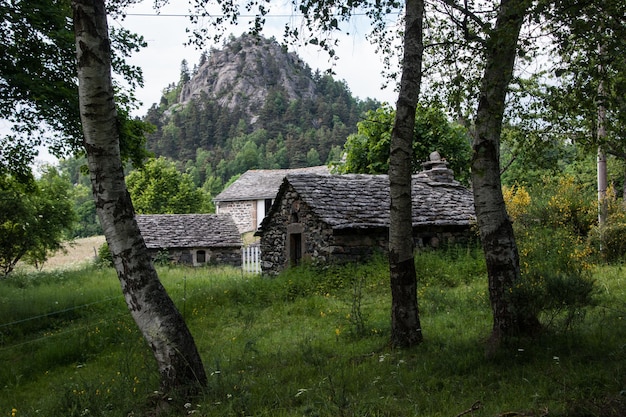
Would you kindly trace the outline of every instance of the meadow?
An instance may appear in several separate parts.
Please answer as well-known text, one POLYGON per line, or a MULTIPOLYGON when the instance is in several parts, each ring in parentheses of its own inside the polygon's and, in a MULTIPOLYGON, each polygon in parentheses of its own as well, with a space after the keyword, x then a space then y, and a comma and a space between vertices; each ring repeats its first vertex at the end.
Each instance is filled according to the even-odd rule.
POLYGON ((416 258, 420 312, 425 342, 407 351, 389 348, 390 299, 387 266, 382 257, 365 265, 324 268, 299 267, 273 278, 242 274, 240 270, 212 267, 196 269, 166 266, 158 267, 160 278, 187 321, 198 346, 210 381, 204 393, 193 402, 154 409, 158 378, 153 358, 126 309, 114 270, 86 264, 77 269, 21 272, 0 282, 0 416, 166 416, 443 416, 448 417, 583 416, 614 417, 626 415, 626 275, 623 266, 599 266, 592 270, 596 285, 593 305, 577 310, 573 321, 550 320, 543 332, 530 339, 512 340, 493 357, 485 357, 485 343, 491 323, 484 262, 479 249, 454 249, 442 252, 421 252, 416 258))

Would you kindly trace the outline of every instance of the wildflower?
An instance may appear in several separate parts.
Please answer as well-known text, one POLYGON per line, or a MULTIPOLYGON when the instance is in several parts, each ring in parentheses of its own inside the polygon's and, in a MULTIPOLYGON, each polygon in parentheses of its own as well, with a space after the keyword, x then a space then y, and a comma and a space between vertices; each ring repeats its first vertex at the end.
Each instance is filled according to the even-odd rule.
POLYGON ((17 409, 16 408, 12 408, 11 413, 11 417, 15 417, 17 413, 17 409))

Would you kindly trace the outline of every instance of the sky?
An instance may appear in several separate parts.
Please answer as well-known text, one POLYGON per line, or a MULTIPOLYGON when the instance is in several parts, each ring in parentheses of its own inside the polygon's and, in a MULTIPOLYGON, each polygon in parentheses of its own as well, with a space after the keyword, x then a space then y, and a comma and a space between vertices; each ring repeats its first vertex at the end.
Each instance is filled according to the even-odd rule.
MULTIPOLYGON (((187 16, 189 0, 171 0, 169 4, 160 10, 160 17, 152 7, 153 1, 145 0, 129 9, 125 19, 119 20, 110 19, 109 27, 124 28, 143 36, 149 45, 127 61, 142 68, 145 82, 144 87, 135 92, 143 105, 137 112, 137 116, 142 116, 150 106, 160 100, 162 90, 173 82, 177 82, 180 76, 181 61, 185 58, 190 69, 199 62, 201 51, 192 46, 183 46, 189 37, 185 29, 192 26, 187 16)), ((363 24, 357 21, 351 24, 349 36, 342 36, 337 54, 339 58, 336 62, 334 68, 336 79, 345 81, 353 95, 361 99, 374 98, 382 102, 395 103, 397 96, 392 87, 381 89, 385 80, 382 75, 383 65, 382 58, 375 53, 375 47, 364 38, 368 28, 363 17, 363 24)), ((313 70, 319 69, 323 71, 331 67, 327 54, 318 50, 317 46, 293 49, 313 70)), ((293 19, 277 10, 277 16, 268 18, 263 34, 267 37, 273 36, 281 42, 286 20, 293 19)), ((226 33, 240 36, 246 28, 242 20, 241 26, 233 28, 226 33)), ((214 45, 209 44, 207 48, 221 49, 222 44, 214 45)))

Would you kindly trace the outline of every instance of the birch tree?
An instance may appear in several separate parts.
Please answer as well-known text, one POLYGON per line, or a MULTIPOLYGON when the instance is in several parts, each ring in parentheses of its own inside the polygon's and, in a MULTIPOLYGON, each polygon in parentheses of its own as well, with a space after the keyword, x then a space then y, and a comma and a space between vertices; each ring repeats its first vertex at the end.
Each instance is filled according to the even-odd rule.
POLYGON ((86 152, 92 188, 98 216, 106 237, 126 302, 133 318, 153 352, 159 368, 161 391, 166 395, 176 392, 186 395, 194 393, 208 381, 193 338, 182 317, 159 280, 136 222, 133 207, 126 187, 120 152, 120 133, 111 77, 111 55, 109 33, 104 0, 72 0, 79 87, 79 106, 84 138, 83 144, 86 152))
POLYGON ((480 87, 479 98, 474 130, 472 168, 472 186, 477 220, 488 272, 489 295, 493 317, 493 326, 488 348, 491 353, 506 337, 535 331, 539 324, 538 319, 520 305, 515 305, 508 295, 520 278, 519 256, 511 221, 507 213, 502 192, 500 176, 500 142, 507 92, 512 78, 521 27, 532 3, 527 0, 502 0, 499 5, 495 27, 488 32, 485 44, 485 67, 480 87))
POLYGON ((412 162, 413 158, 412 143, 416 111, 421 87, 423 44, 423 26, 424 4, 422 0, 406 0, 405 5, 404 52, 399 95, 396 106, 396 115, 391 135, 389 166, 390 197, 389 256, 390 280, 392 298, 391 319, 391 344, 398 347, 409 347, 420 343, 423 339, 417 300, 417 282, 414 257, 412 206, 412 162))

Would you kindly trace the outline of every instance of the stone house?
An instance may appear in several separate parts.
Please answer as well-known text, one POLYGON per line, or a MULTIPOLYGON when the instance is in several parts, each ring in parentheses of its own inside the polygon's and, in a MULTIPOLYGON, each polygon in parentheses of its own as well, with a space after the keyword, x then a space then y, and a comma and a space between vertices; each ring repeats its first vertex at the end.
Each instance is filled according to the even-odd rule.
POLYGON ((258 170, 248 170, 226 189, 216 196, 213 200, 215 204, 217 214, 230 214, 233 218, 238 229, 241 234, 252 231, 256 231, 272 204, 285 176, 294 173, 308 173, 329 174, 328 167, 324 166, 294 169, 258 170))
MULTIPOLYGON (((324 263, 342 263, 365 260, 378 251, 385 253, 388 248, 389 204, 390 204, 388 175, 363 175, 359 174, 339 175, 291 174, 285 177, 275 201, 256 234, 261 237, 261 267, 264 274, 276 274, 289 265, 297 264, 303 259, 324 263)), ((476 236, 470 229, 475 219, 472 192, 453 178, 452 171, 446 168, 444 161, 432 161, 423 165, 428 169, 413 176, 412 188, 413 210, 413 236, 416 247, 436 247, 444 243, 466 242, 476 236)))
POLYGON ((165 252, 172 262, 194 266, 200 266, 210 264, 223 264, 241 267, 241 250, 242 244, 241 237, 233 220, 229 215, 203 214, 151 214, 149 215, 136 215, 136 219, 145 242, 154 260, 165 252))

